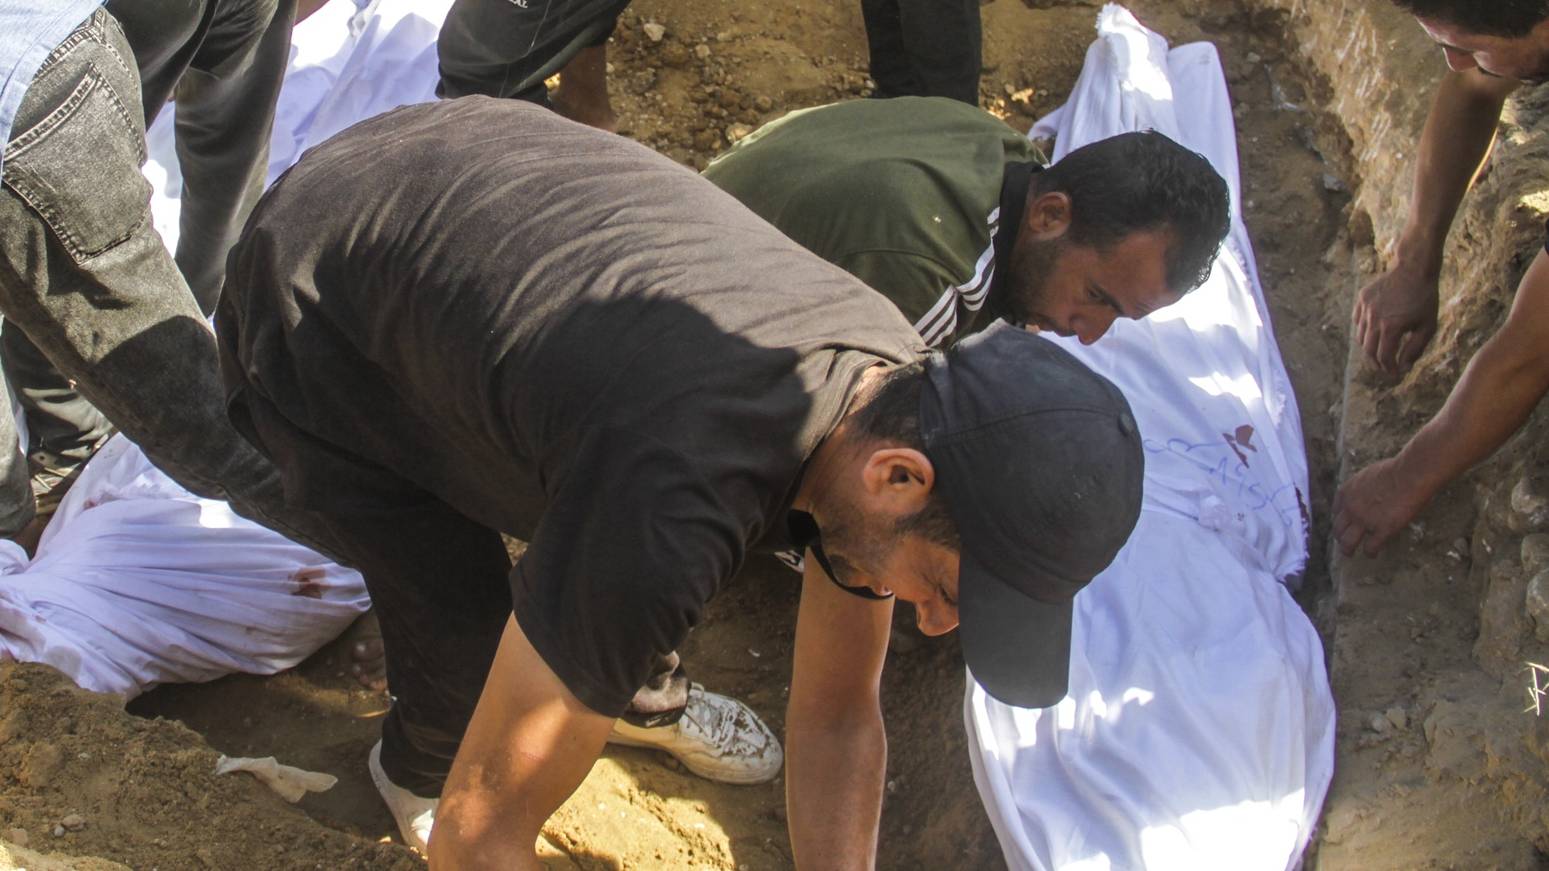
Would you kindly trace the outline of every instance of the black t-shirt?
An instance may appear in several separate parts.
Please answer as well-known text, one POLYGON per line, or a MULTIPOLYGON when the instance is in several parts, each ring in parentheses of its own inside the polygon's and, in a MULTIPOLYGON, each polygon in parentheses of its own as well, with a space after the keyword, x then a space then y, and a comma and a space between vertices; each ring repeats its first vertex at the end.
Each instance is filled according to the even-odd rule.
POLYGON ((890 301, 804 250, 696 174, 626 139, 586 128, 523 102, 475 97, 405 108, 357 125, 308 153, 260 204, 230 260, 221 329, 240 366, 241 386, 258 392, 284 419, 367 471, 286 489, 303 506, 328 511, 370 510, 376 498, 369 470, 382 468, 481 523, 531 542, 510 578, 517 619, 532 644, 579 699, 602 713, 618 714, 646 677, 653 654, 675 650, 719 586, 739 568, 747 551, 788 545, 785 514, 807 457, 840 420, 866 367, 912 360, 925 346, 890 301))

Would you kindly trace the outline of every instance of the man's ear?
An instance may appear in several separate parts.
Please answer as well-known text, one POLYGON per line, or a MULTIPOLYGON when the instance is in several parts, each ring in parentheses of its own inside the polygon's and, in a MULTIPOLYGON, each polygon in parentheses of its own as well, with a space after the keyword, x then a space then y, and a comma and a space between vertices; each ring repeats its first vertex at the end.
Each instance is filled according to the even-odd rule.
POLYGON ((1055 191, 1037 195, 1029 201, 1024 213, 1024 226, 1033 239, 1040 241, 1049 241, 1061 238, 1068 232, 1072 218, 1072 204, 1069 196, 1062 192, 1055 191))
POLYGON ((871 452, 862 468, 863 488, 866 498, 876 510, 898 516, 909 516, 924 508, 934 487, 934 468, 929 459, 919 450, 901 447, 883 447, 871 452))

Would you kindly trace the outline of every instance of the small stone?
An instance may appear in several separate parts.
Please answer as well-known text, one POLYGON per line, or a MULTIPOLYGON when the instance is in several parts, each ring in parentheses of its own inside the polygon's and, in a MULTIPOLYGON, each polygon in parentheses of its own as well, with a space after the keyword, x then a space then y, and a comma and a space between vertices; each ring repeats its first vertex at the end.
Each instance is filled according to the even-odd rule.
POLYGON ((1408 715, 1404 708, 1400 706, 1392 706, 1384 712, 1384 717, 1395 729, 1402 730, 1407 729, 1408 719, 1408 715))
POLYGON ((52 830, 53 837, 57 838, 61 837, 65 834, 65 830, 62 825, 56 824, 52 830))
POLYGON ((1261 62, 1262 58, 1258 53, 1249 51, 1245 57, 1245 60, 1250 64, 1257 64, 1261 62))
POLYGON ((25 829, 17 828, 11 828, 5 831, 5 838, 11 843, 19 847, 26 847, 29 842, 29 836, 25 829))
POLYGON ((1342 193, 1347 191, 1348 189, 1344 182, 1336 176, 1331 173, 1326 172, 1322 174, 1322 182, 1324 189, 1332 193, 1342 193))
POLYGON ((711 50, 708 44, 700 43, 693 50, 696 57, 701 60, 707 60, 711 55, 711 50))
POLYGON ((77 813, 72 813, 67 815, 60 820, 60 824, 68 831, 79 831, 85 828, 87 823, 86 819, 81 815, 77 813))
POLYGON ((1373 732, 1380 734, 1384 734, 1392 728, 1391 722, 1383 714, 1374 714, 1368 722, 1368 728, 1373 732))
POLYGON ((1534 575, 1545 568, 1549 568, 1549 534, 1541 533, 1532 533, 1523 538, 1520 550, 1520 558, 1525 575, 1534 575))
POLYGON ((1008 97, 1014 95, 1017 91, 1017 87, 1008 81, 1004 86, 1005 93, 1008 97))
POLYGON ((1510 495, 1511 509, 1524 520, 1527 528, 1537 528, 1549 524, 1549 492, 1546 492, 1545 481, 1532 476, 1524 476, 1513 488, 1510 495))
POLYGON ((762 95, 755 98, 754 103, 754 107, 756 111, 763 113, 771 111, 773 107, 773 102, 771 98, 762 95))
POLYGON ((898 779, 889 779, 886 784, 886 789, 888 793, 896 793, 898 788, 898 779))
POLYGON ((666 32, 666 28, 661 24, 654 22, 647 22, 642 25, 642 30, 650 41, 654 43, 661 42, 666 32))
POLYGON ((1527 585, 1525 597, 1525 608, 1535 625, 1535 635, 1539 641, 1549 643, 1549 569, 1543 569, 1534 575, 1527 585))
POLYGON ((715 41, 723 43, 732 40, 733 34, 731 31, 720 31, 715 36, 715 41))
POLYGON ((727 141, 734 144, 747 136, 753 132, 749 125, 741 123, 737 123, 729 126, 726 132, 726 137, 727 141))
POLYGON ((662 46, 659 55, 663 64, 670 67, 682 67, 688 63, 688 50, 679 43, 673 42, 662 46))

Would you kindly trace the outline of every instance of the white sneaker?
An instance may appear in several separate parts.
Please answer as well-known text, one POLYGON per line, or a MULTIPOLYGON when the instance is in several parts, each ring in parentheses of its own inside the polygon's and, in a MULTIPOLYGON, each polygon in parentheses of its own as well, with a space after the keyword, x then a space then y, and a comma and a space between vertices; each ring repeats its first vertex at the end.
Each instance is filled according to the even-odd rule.
POLYGON ((741 702, 726 696, 706 691, 697 682, 691 686, 685 712, 675 724, 654 728, 643 728, 617 720, 608 742, 625 746, 653 748, 668 752, 696 775, 714 781, 743 785, 767 782, 778 774, 783 763, 783 751, 777 738, 752 710, 741 702))
POLYGON ((428 855, 428 842, 433 827, 439 799, 419 797, 391 782, 382 767, 380 761, 382 743, 380 739, 371 749, 368 760, 368 766, 372 780, 393 816, 405 844, 423 855, 428 855))

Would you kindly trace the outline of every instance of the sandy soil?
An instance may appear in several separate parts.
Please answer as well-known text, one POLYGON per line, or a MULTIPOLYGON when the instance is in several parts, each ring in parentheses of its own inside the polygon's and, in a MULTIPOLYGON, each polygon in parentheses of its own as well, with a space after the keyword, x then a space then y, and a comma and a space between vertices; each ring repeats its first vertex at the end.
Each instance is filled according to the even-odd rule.
MULTIPOLYGON (((38 667, 0 667, 0 868, 51 866, 6 844, 67 856, 99 857, 136 868, 412 868, 363 766, 387 699, 354 686, 336 645, 291 672, 270 678, 237 676, 206 685, 165 687, 122 709, 117 699, 81 693, 38 667), (282 762, 339 775, 339 786, 291 807, 245 776, 213 776, 215 754, 278 757, 282 762), (72 813, 85 819, 78 830, 60 825, 72 813)), ((1311 506, 1323 530, 1332 486, 1348 300, 1361 268, 1370 266, 1371 227, 1349 217, 1339 126, 1317 112, 1321 92, 1293 64, 1280 17, 1247 14, 1235 0, 1141 0, 1131 8, 1176 43, 1208 37, 1221 48, 1239 110, 1246 214, 1258 248, 1283 353, 1299 394, 1314 472, 1311 506)), ((860 4, 801 0, 783 4, 750 4, 721 0, 640 0, 625 14, 610 54, 613 94, 625 133, 696 167, 760 123, 793 109, 868 93, 860 4), (645 36, 646 21, 666 27, 660 43, 645 36)), ((542 847, 553 868, 783 869, 791 866, 780 781, 756 788, 704 783, 645 751, 613 749, 548 826, 542 847)), ((892 752, 881 848, 881 867, 997 868, 1002 860, 972 784, 961 725, 962 670, 954 640, 922 638, 901 614, 884 689, 892 752)), ((796 576, 772 562, 751 565, 718 601, 683 653, 697 681, 743 698, 782 732, 797 589, 796 576)), ((1073 83, 1091 35, 1096 3, 996 0, 983 6, 985 58, 984 104, 1020 130, 1057 105, 1073 83)), ((1309 603, 1328 589, 1327 576, 1315 570, 1309 578, 1309 603)), ((71 868, 114 868, 110 862, 63 860, 71 868)))

